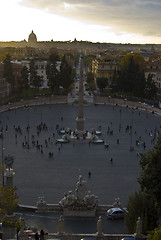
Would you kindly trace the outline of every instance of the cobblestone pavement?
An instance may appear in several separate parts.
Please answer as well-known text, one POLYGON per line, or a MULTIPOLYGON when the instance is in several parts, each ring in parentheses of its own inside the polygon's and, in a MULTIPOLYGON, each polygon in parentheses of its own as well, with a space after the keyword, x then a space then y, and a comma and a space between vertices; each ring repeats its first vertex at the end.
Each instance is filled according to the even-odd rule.
POLYGON ((3 156, 9 155, 13 155, 15 159, 13 167, 16 173, 14 177, 14 185, 16 186, 20 204, 35 205, 39 196, 44 196, 44 200, 48 203, 58 203, 60 199, 64 196, 64 193, 70 190, 75 191, 76 182, 81 174, 87 182, 87 188, 94 194, 98 196, 99 204, 112 204, 115 198, 120 197, 121 204, 126 205, 129 195, 139 188, 137 181, 140 171, 138 153, 144 152, 154 146, 157 138, 158 131, 160 131, 160 116, 149 111, 113 105, 93 105, 84 107, 85 129, 89 130, 92 128, 99 129, 100 126, 103 134, 100 136, 110 147, 105 149, 104 145, 97 145, 85 143, 81 143, 75 144, 71 143, 62 145, 55 144, 55 139, 61 136, 56 132, 56 126, 58 123, 60 128, 68 127, 75 131, 76 126, 77 106, 64 104, 53 104, 51 105, 46 104, 37 106, 33 105, 28 108, 20 108, 0 113, 1 124, 3 124, 3 132, 4 136, 3 143, 3 156), (38 135, 37 126, 42 122, 46 124, 47 129, 42 129, 38 135), (34 134, 35 140, 42 146, 43 152, 32 143, 34 134), (21 145, 29 140, 29 150, 26 144, 23 148, 21 145), (20 126, 22 133, 14 130, 20 126), (89 170, 91 173, 91 179, 87 178, 89 170), (31 126, 28 133, 26 128, 28 124, 31 126), (126 126, 133 126, 132 136, 131 130, 126 126), (107 133, 108 129, 112 130, 113 134, 107 133), (53 152, 53 157, 49 157, 49 152, 53 152), (132 146, 135 151, 129 151, 132 146), (135 146, 137 140, 139 145, 135 146), (143 142, 146 146, 144 150, 143 142), (116 143, 119 138, 119 144, 116 143), (112 162, 109 160, 113 158, 112 162))

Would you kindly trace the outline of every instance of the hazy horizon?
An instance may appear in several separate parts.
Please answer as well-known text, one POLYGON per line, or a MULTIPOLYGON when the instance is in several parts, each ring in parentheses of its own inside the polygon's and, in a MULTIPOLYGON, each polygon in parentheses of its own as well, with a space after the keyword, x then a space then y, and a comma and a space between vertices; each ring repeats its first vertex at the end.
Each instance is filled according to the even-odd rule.
POLYGON ((143 44, 161 44, 161 31, 160 27, 161 17, 161 0, 132 0, 87 0, 89 1, 81 0, 11 0, 0 0, 1 12, 0 18, 1 22, 1 26, 0 41, 21 41, 25 40, 28 41, 28 37, 33 29, 38 41, 65 41, 73 41, 75 38, 79 41, 84 41, 106 43, 120 43, 143 44))

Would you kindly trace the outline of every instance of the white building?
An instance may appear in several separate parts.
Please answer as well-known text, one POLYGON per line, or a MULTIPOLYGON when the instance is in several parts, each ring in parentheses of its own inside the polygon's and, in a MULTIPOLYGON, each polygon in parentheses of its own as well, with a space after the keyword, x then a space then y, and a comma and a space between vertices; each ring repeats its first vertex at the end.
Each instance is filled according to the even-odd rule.
POLYGON ((160 89, 161 89, 161 61, 159 58, 158 60, 154 60, 146 62, 146 65, 145 76, 147 80, 148 75, 151 74, 152 74, 152 78, 155 83, 156 86, 160 89))
MULTIPOLYGON (((37 72, 38 75, 41 76, 43 81, 41 89, 42 88, 48 88, 48 80, 46 72, 47 62, 48 61, 43 61, 37 60, 39 61, 35 61, 35 65, 37 72)), ((22 67, 25 66, 29 69, 28 70, 30 69, 30 61, 25 61, 25 60, 20 63, 22 63, 22 67)), ((60 68, 61 62, 59 61, 57 61, 57 69, 60 70, 60 68)))

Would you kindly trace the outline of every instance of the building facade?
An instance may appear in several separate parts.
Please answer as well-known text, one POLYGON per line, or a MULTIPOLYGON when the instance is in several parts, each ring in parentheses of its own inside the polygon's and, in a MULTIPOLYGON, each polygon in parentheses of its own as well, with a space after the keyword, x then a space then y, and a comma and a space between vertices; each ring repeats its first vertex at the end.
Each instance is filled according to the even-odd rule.
POLYGON ((107 59, 99 60, 101 59, 96 59, 92 61, 92 72, 94 75, 95 81, 98 78, 107 78, 108 80, 108 85, 110 86, 113 77, 114 71, 118 71, 119 69, 119 59, 111 58, 105 58, 107 59))
POLYGON ((155 83, 155 84, 157 87, 157 88, 161 89, 161 61, 160 59, 158 60, 152 60, 152 61, 150 60, 146 62, 146 65, 145 76, 147 80, 148 75, 151 74, 152 74, 152 78, 155 83))

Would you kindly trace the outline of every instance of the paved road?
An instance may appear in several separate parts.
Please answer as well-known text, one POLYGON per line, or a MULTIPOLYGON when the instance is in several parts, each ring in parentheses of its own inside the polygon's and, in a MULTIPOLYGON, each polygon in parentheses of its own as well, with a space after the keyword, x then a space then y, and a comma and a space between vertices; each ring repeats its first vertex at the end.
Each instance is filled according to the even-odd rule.
MULTIPOLYGON (((160 129, 160 116, 147 111, 134 109, 112 105, 93 105, 84 107, 85 125, 85 129, 89 130, 92 128, 98 129, 100 125, 102 129, 102 134, 100 137, 104 139, 106 143, 110 144, 109 149, 105 148, 104 145, 96 145, 85 143, 80 143, 73 145, 73 143, 66 144, 61 147, 55 144, 55 139, 59 136, 56 131, 57 123, 61 127, 70 127, 73 131, 76 127, 77 106, 64 104, 33 106, 30 109, 22 108, 0 113, 0 118, 4 128, 3 151, 4 156, 8 154, 12 155, 16 158, 13 167, 16 173, 14 180, 14 184, 17 188, 17 192, 20 204, 35 205, 39 196, 44 196, 46 203, 58 203, 60 199, 64 196, 64 193, 70 190, 75 191, 75 187, 80 173, 87 182, 87 189, 98 196, 99 204, 112 204, 115 198, 120 197, 121 203, 125 206, 127 203, 129 195, 138 190, 139 186, 137 182, 137 178, 140 172, 138 152, 143 152, 153 147, 156 140, 151 144, 151 140, 154 139, 155 135, 160 129), (32 144, 31 135, 34 135, 36 141, 43 146, 43 153, 32 144), (43 130, 37 135, 37 127, 41 122, 45 122, 47 126, 47 130, 43 130), (14 127, 20 125, 23 134, 18 133, 16 139, 14 127), (22 143, 26 138, 30 143, 30 148, 22 147, 22 143), (132 136, 129 131, 125 129, 130 125, 134 126, 132 136), (30 125, 29 136, 26 128, 28 123, 30 125), (108 128, 113 131, 113 135, 107 133, 108 128), (48 155, 49 151, 54 153, 53 158, 48 155), (88 171, 91 171, 91 179, 88 178, 88 171), (142 144, 144 140, 146 143, 146 150, 142 144), (134 151, 130 151, 130 146, 134 146, 134 151), (48 146, 45 145, 45 139, 48 140, 48 146), (141 144, 136 146, 136 140, 141 144), (113 163, 109 160, 113 157, 113 163), (121 131, 118 130, 121 125, 121 131), (119 138, 119 144, 116 143, 119 138), (55 132, 55 137, 52 136, 55 132)), ((73 224, 77 230, 77 221, 74 221, 73 224)))
MULTIPOLYGON (((55 213, 34 214, 32 213, 25 213, 23 216, 25 220, 25 223, 31 226, 35 227, 39 230, 43 229, 46 232, 50 233, 55 232, 56 234, 57 230, 58 222, 60 215, 55 213)), ((69 217, 64 219, 64 224, 65 232, 70 233, 85 233, 89 234, 98 232, 97 231, 97 221, 99 216, 98 216, 94 218, 75 218, 69 217)), ((109 233, 118 234, 122 233, 126 233, 126 228, 124 222, 125 221, 121 219, 115 220, 111 220, 107 219, 105 215, 100 215, 102 216, 103 226, 103 232, 108 234, 109 233)), ((22 215, 18 213, 17 216, 22 216, 22 215)))
POLYGON ((85 124, 85 129, 98 128, 101 124, 102 130, 102 138, 110 145, 109 149, 104 148, 104 145, 90 145, 86 143, 73 144, 71 143, 61 146, 55 145, 55 138, 60 137, 56 132, 56 124, 62 127, 76 128, 77 106, 71 106, 64 104, 58 105, 52 105, 34 106, 28 109, 22 109, 12 110, 9 112, 1 113, 1 118, 4 128, 4 137, 3 144, 5 149, 4 156, 8 154, 15 156, 14 169, 16 173, 14 181, 21 204, 35 205, 39 196, 44 195, 45 199, 48 203, 57 203, 63 196, 66 191, 70 190, 74 191, 78 179, 80 174, 87 180, 87 186, 92 192, 98 196, 100 204, 111 204, 115 198, 119 196, 122 203, 126 205, 129 194, 138 189, 137 178, 140 172, 139 163, 139 158, 135 152, 145 152, 142 145, 138 147, 134 144, 136 140, 145 141, 148 149, 152 147, 151 140, 154 136, 154 131, 160 130, 160 117, 151 113, 138 110, 133 111, 128 108, 123 108, 120 116, 120 107, 107 106, 107 105, 87 106, 84 108, 85 124), (35 134, 35 138, 43 147, 43 154, 31 144, 31 136, 35 134), (30 149, 21 146, 23 141, 29 137, 25 127, 30 124, 29 138, 30 140, 30 149), (38 137, 36 127, 41 121, 46 123, 48 130, 42 130, 38 137), (22 127, 22 135, 18 133, 16 141, 13 125, 22 127), (131 139, 130 131, 125 131, 127 125, 131 125, 133 121, 133 135, 131 139), (113 130, 113 135, 107 134, 108 127, 113 130), (131 142, 135 149, 133 152, 129 151, 131 142), (49 158, 48 154, 51 150, 54 154, 53 158, 49 158), (45 147, 45 138, 52 140, 45 147), (92 173, 91 178, 88 180, 88 171, 92 173), (5 125, 8 125, 8 130, 5 132, 5 125), (118 137, 121 144, 116 144, 118 137), (109 161, 112 156, 113 164, 109 161), (122 127, 119 133, 120 122, 122 127), (152 137, 148 134, 152 131, 152 137), (55 137, 52 136, 55 132, 55 137))

